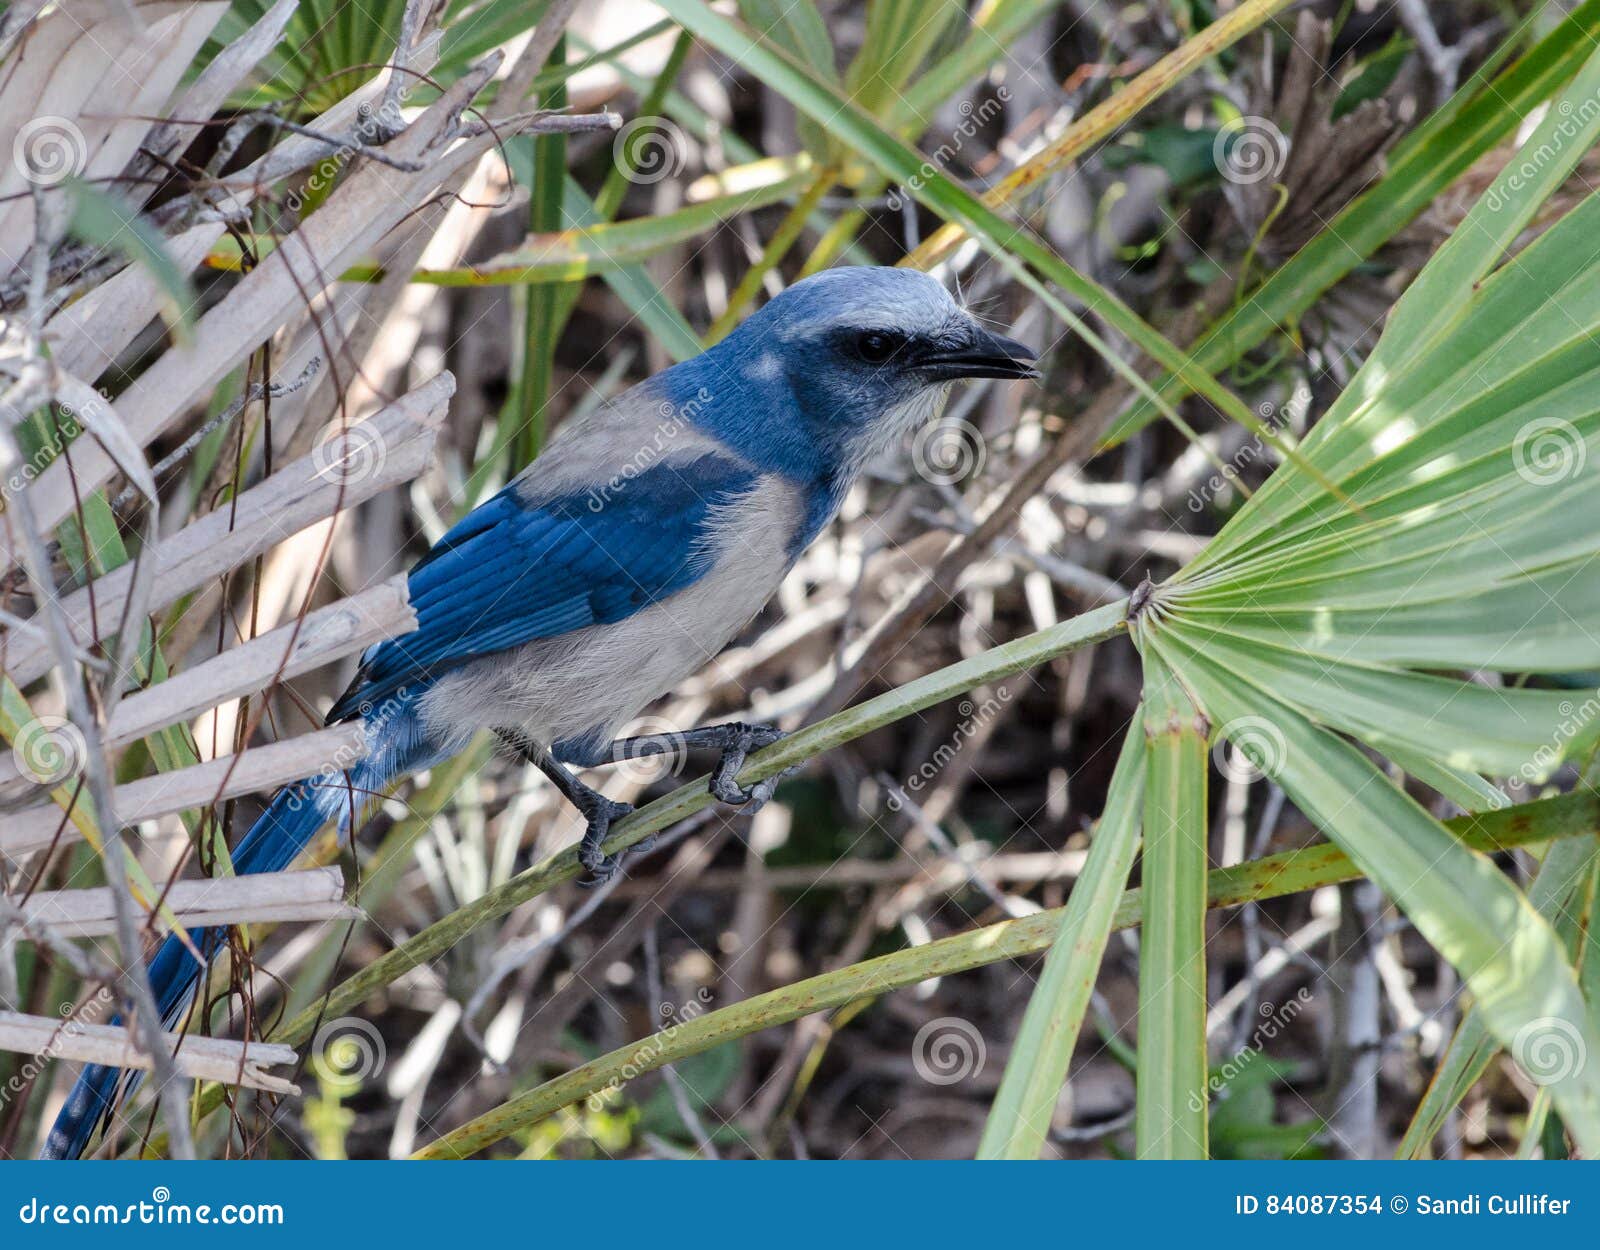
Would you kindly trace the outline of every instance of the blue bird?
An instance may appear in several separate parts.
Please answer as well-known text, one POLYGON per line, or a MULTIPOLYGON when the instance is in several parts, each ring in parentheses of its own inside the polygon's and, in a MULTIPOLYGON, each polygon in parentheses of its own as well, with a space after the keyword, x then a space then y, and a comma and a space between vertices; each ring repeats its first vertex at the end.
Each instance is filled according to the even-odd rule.
MULTIPOLYGON (((771 781, 745 790, 734 780, 747 755, 779 737, 768 727, 733 723, 617 742, 617 730, 711 659, 765 606, 797 559, 831 519, 863 467, 936 412, 950 383, 965 378, 1035 378, 1031 349, 983 329, 934 278, 911 270, 865 267, 826 270, 787 289, 707 352, 655 375, 599 409, 564 426, 533 465, 448 531, 409 575, 417 629, 371 648, 327 721, 362 720, 368 754, 346 774, 309 778, 282 789, 232 854, 237 873, 282 871, 330 819, 346 834, 364 798, 457 752, 486 727, 543 771, 588 822, 578 855, 592 885, 619 868, 601 847, 610 825, 631 809, 584 785, 571 771, 663 749, 709 748, 721 752, 709 785, 716 799, 755 807, 771 796, 771 781)), ((77 1158, 132 1084, 117 1068, 90 1066, 80 1075, 49 1136, 43 1157, 77 1158)), ((151 960, 150 980, 168 1029, 187 1012, 204 966, 180 941, 169 937, 151 960)), ((208 962, 227 938, 220 927, 191 935, 208 962)))

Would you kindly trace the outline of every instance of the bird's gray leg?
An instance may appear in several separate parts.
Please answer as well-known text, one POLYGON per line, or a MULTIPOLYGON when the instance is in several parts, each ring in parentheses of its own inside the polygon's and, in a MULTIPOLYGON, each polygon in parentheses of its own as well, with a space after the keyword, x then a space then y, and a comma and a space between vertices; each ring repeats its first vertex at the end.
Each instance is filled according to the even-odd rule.
POLYGON ((746 762, 750 752, 772 745, 785 735, 773 726, 732 722, 675 733, 644 735, 612 742, 608 754, 612 762, 696 748, 719 749, 721 754, 710 778, 709 789, 713 796, 725 803, 744 808, 751 813, 757 811, 770 800, 780 780, 797 770, 798 765, 746 788, 739 786, 735 778, 746 762))
MULTIPOLYGON (((495 730, 497 736, 523 759, 535 765, 550 779, 557 789, 585 818, 586 829, 578 850, 578 859, 590 876, 579 880, 580 887, 591 888, 605 883, 622 867, 623 857, 605 855, 602 846, 612 823, 633 811, 632 805, 615 801, 582 783, 545 749, 513 731, 495 730)), ((628 850, 631 855, 643 854, 656 841, 653 834, 628 850)))

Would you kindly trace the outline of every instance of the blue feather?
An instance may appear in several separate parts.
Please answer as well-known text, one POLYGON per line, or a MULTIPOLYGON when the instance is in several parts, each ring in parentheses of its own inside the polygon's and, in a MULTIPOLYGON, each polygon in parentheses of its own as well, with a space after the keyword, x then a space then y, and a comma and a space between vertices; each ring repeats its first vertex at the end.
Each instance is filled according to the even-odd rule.
POLYGON ((519 498, 519 483, 513 483, 462 519, 414 569, 409 580, 410 599, 418 617, 417 630, 371 649, 351 690, 329 711, 329 722, 344 719, 405 689, 415 688, 471 659, 592 625, 614 623, 693 584, 709 567, 704 542, 711 513, 756 485, 758 474, 731 457, 708 454, 687 462, 655 464, 609 495, 568 495, 532 508, 519 498))

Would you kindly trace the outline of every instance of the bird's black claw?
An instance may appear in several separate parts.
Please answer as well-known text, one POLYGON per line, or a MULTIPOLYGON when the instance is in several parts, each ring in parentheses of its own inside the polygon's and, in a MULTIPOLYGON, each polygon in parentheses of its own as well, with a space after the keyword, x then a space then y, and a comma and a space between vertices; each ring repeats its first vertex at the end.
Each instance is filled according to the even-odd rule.
POLYGON ((721 802, 738 807, 748 814, 757 812, 771 799, 779 781, 796 770, 792 768, 748 787, 740 787, 735 778, 746 762, 750 752, 772 745, 785 735, 772 726, 756 725, 736 725, 737 736, 723 751, 709 781, 709 792, 721 802))
POLYGON ((713 783, 711 793, 722 802, 740 809, 742 815, 753 815, 761 810, 772 798, 778 781, 795 769, 789 769, 776 776, 756 783, 749 787, 741 787, 730 783, 719 790, 713 783))
MULTIPOLYGON (((606 855, 601 848, 612 824, 633 811, 632 805, 615 801, 595 793, 593 800, 582 810, 588 825, 578 849, 578 859, 588 875, 579 878, 578 883, 582 888, 595 888, 606 883, 621 869, 623 857, 606 855)), ((644 840, 640 847, 654 841, 652 837, 644 840)))
POLYGON ((624 862, 642 857, 655 848, 659 838, 659 834, 652 833, 631 846, 620 853, 620 857, 624 862))

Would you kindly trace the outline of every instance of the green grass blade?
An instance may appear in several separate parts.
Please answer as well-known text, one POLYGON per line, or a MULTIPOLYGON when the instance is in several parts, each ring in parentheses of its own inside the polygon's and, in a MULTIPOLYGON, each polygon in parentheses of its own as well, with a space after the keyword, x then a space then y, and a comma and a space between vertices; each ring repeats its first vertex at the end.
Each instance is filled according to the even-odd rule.
MULTIPOLYGON (((613 222, 604 222, 531 236, 514 249, 465 267, 415 270, 411 282, 444 286, 468 286, 565 283, 652 258, 664 251, 714 232, 732 217, 791 198, 804 190, 812 177, 802 171, 761 186, 700 201, 668 213, 613 222)), ((357 267, 344 274, 345 279, 375 280, 382 271, 357 267)))
POLYGON ((877 117, 890 113, 903 98, 905 88, 936 44, 965 12, 965 0, 867 0, 867 38, 844 75, 846 93, 863 110, 877 117))
POLYGON ((889 125, 896 130, 916 124, 935 113, 940 105, 994 66, 998 54, 1060 5, 1058 0, 994 0, 979 7, 960 44, 948 55, 937 57, 891 103, 888 115, 889 125))
POLYGON ((1059 928, 1017 1034, 978 1149, 978 1158, 1036 1159, 1043 1147, 1096 981, 1118 904, 1138 849, 1146 765, 1146 750, 1141 722, 1136 721, 1127 734, 1083 870, 1074 885, 1059 928))
MULTIPOLYGON (((825 81, 837 81, 838 74, 833 43, 826 23, 812 0, 737 0, 737 11, 744 22, 803 63, 825 81)), ((801 116, 796 121, 796 130, 802 146, 821 162, 829 159, 829 144, 826 132, 811 119, 801 116)))
MULTIPOLYGON (((553 380, 558 290, 540 286, 522 291, 524 337, 513 397, 517 417, 515 451, 507 468, 507 477, 514 475, 538 456, 544 445, 548 420, 547 408, 553 380)), ((529 227, 535 233, 559 230, 562 226, 567 157, 567 136, 559 132, 533 137, 533 178, 529 190, 529 227)), ((541 109, 563 109, 568 101, 564 82, 542 90, 537 97, 541 109)), ((566 40, 564 34, 556 42, 549 61, 558 66, 566 61, 566 40)))
POLYGON ((89 183, 74 181, 69 184, 72 196, 72 214, 69 224, 70 233, 86 243, 122 254, 130 261, 142 264, 156 281, 166 296, 161 313, 163 319, 181 340, 186 339, 194 319, 193 311, 198 303, 187 273, 180 269, 170 253, 165 239, 146 218, 135 211, 124 201, 89 183))

